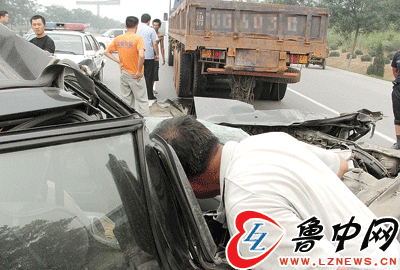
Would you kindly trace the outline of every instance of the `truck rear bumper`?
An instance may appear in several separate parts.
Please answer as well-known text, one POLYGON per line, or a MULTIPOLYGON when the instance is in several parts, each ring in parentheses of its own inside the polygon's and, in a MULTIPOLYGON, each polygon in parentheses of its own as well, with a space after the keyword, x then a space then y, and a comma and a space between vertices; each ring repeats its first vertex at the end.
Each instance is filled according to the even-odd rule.
POLYGON ((290 79, 288 80, 293 81, 297 82, 300 81, 300 72, 256 72, 237 70, 232 70, 221 68, 207 68, 207 72, 211 74, 221 74, 240 75, 249 76, 266 77, 275 78, 290 79))

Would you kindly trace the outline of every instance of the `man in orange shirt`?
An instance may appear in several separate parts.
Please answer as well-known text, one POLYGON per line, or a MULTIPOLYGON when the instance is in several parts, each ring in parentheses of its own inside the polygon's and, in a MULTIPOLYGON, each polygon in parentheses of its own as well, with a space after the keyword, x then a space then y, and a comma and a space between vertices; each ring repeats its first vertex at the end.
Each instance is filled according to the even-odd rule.
POLYGON ((143 75, 144 70, 143 66, 145 57, 144 55, 145 47, 142 37, 136 34, 139 21, 137 17, 131 16, 126 17, 126 25, 127 31, 126 33, 115 38, 111 44, 107 48, 103 54, 120 65, 121 73, 121 94, 124 101, 144 116, 150 116, 147 92, 146 84, 143 75), (118 52, 119 60, 111 53, 116 51, 118 52))

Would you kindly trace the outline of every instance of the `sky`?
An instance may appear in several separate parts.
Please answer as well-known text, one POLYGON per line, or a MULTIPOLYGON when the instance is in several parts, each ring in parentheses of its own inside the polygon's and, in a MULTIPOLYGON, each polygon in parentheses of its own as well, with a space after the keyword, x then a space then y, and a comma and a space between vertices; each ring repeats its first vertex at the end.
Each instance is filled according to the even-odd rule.
MULTIPOLYGON (((123 22, 127 16, 135 16, 139 18, 143 13, 147 13, 151 15, 152 20, 158 18, 163 22, 163 14, 168 13, 169 5, 169 0, 120 0, 120 6, 112 5, 106 5, 100 6, 100 16, 106 16, 113 19, 123 22)), ((77 5, 75 0, 65 0, 61 1, 47 0, 37 0, 36 2, 44 6, 49 6, 53 4, 63 6, 68 9, 72 9, 79 8, 86 9, 91 11, 95 14, 97 14, 97 5, 77 5)), ((85 0, 88 1, 94 1, 92 0, 85 0)))

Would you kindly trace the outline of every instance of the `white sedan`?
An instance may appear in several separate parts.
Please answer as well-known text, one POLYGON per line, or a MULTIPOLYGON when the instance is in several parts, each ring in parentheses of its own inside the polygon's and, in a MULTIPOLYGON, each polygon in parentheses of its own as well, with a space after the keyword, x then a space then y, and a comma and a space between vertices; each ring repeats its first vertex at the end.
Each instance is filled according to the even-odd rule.
MULTIPOLYGON (((88 32, 68 30, 46 30, 45 34, 52 38, 55 44, 55 51, 54 56, 59 59, 68 59, 80 65, 85 66, 88 74, 100 80, 103 80, 103 68, 105 64, 105 57, 103 56, 104 50, 95 38, 88 32)), ((31 34, 25 38, 29 41, 34 38, 36 34, 31 34)))

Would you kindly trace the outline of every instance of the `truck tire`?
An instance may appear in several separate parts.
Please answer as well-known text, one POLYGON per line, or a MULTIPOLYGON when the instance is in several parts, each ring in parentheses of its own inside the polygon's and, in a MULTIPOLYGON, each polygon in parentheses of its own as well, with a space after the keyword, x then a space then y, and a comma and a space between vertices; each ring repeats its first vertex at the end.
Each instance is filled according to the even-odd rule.
POLYGON ((259 80, 256 84, 255 88, 253 90, 254 96, 254 100, 267 100, 271 92, 273 83, 259 80))
POLYGON ((290 67, 286 69, 285 72, 290 73, 295 73, 299 74, 299 76, 295 78, 280 78, 278 77, 268 78, 268 81, 275 83, 295 83, 299 82, 301 77, 300 70, 293 68, 290 67))
POLYGON ((274 83, 273 82, 272 87, 270 94, 268 98, 268 100, 279 101, 283 99, 285 95, 287 88, 287 84, 283 83, 274 83))
POLYGON ((192 75, 193 67, 192 58, 191 54, 182 54, 179 46, 174 52, 174 58, 178 58, 175 61, 176 66, 174 66, 174 72, 176 73, 175 80, 176 94, 180 97, 191 97, 192 95, 191 86, 192 88, 192 75))
POLYGON ((202 62, 199 62, 200 56, 200 54, 196 52, 193 56, 193 95, 196 96, 202 96, 204 93, 207 85, 207 81, 205 76, 201 74, 202 68, 202 62))
POLYGON ((309 67, 309 62, 307 60, 307 64, 306 62, 305 67, 309 68, 307 67, 309 67))
POLYGON ((174 61, 172 45, 169 43, 168 49, 169 53, 168 58, 168 64, 169 66, 173 66, 174 61))
POLYGON ((322 62, 322 69, 325 69, 326 67, 326 59, 323 59, 322 62))

